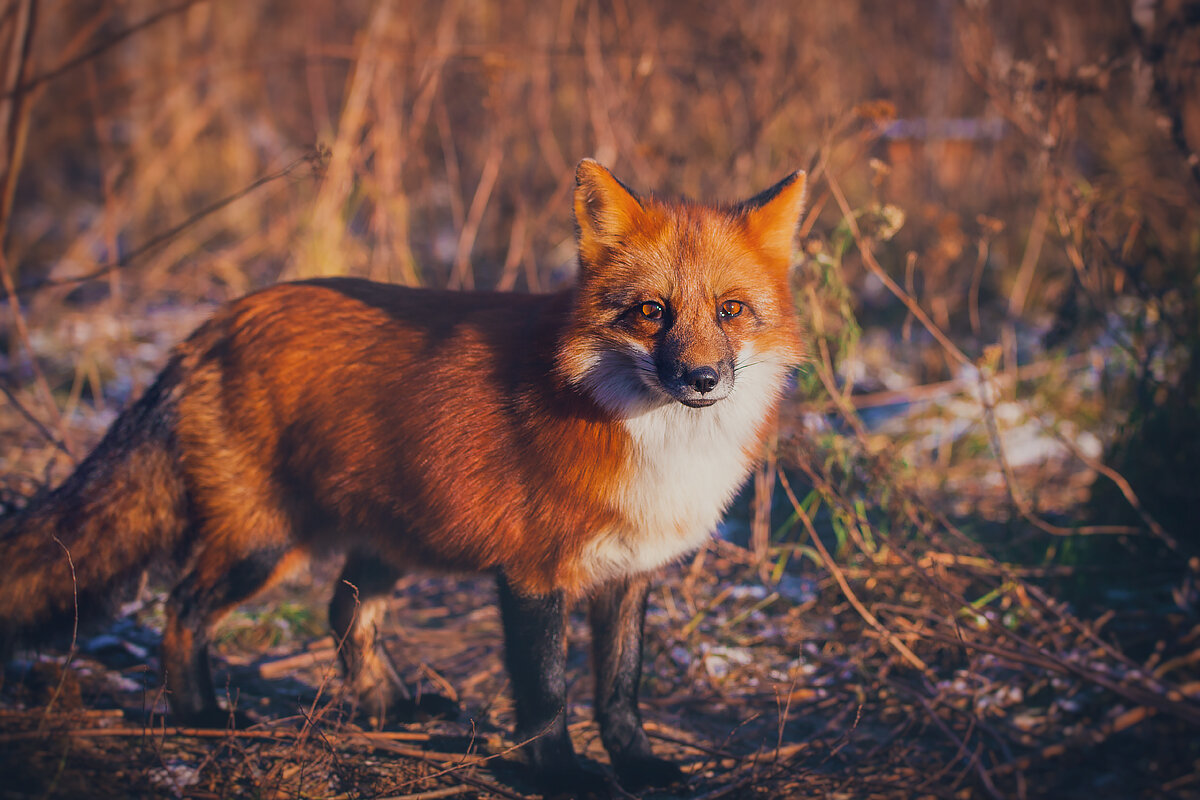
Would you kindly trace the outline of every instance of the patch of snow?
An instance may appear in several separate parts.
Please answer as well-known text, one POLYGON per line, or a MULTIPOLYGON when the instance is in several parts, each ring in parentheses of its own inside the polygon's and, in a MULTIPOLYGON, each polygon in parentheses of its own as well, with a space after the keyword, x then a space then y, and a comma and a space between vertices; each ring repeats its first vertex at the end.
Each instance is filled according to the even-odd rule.
POLYGON ((199 770, 182 758, 170 758, 163 765, 149 770, 148 775, 152 783, 168 792, 175 797, 182 797, 186 788, 196 785, 200 781, 199 770))

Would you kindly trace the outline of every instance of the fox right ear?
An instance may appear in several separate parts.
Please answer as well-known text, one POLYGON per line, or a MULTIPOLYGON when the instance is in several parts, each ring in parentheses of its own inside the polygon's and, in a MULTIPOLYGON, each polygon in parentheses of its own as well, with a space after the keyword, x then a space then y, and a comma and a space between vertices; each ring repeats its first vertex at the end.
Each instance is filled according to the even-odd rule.
POLYGON ((581 262, 585 264, 592 263, 602 250, 623 238, 638 225, 644 213, 643 206, 636 196, 597 161, 586 157, 577 165, 574 207, 579 233, 579 247, 581 262))
POLYGON ((743 214, 751 231, 758 237, 763 249, 785 266, 791 263, 795 233, 805 205, 807 188, 805 171, 796 171, 765 191, 744 202, 738 207, 743 214))

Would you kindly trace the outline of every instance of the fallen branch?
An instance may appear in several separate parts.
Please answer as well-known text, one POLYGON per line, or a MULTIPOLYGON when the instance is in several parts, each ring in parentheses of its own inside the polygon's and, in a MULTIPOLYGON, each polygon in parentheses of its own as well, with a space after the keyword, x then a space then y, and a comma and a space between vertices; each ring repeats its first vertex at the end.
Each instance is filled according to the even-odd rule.
MULTIPOLYGON (((304 732, 299 730, 245 730, 175 726, 153 727, 135 727, 123 726, 70 729, 51 732, 79 738, 111 738, 152 736, 177 736, 191 738, 232 738, 252 740, 267 740, 290 741, 298 740, 304 732)), ((402 731, 344 731, 325 734, 333 739, 358 739, 373 742, 400 741, 430 741, 433 737, 427 733, 402 731)), ((20 741, 46 735, 48 731, 26 731, 0 734, 0 742, 20 741)), ((124 713, 119 710, 105 711, 89 712, 88 716, 110 716, 124 713)))
POLYGON ((826 567, 833 576, 847 599, 863 619, 874 629, 911 665, 932 679, 933 675, 929 667, 875 617, 861 602, 851 588, 843 573, 832 558, 821 541, 809 515, 795 495, 783 471, 780 471, 778 476, 781 484, 794 508, 809 534, 811 540, 823 559, 826 567))

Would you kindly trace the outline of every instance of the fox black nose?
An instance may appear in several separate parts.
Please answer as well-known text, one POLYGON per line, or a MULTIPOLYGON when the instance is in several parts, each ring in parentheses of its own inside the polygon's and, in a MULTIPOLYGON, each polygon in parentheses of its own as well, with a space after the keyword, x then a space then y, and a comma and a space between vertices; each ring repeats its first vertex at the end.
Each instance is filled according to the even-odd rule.
POLYGON ((692 370, 685 376, 685 380, 688 385, 700 393, 705 394, 712 391, 718 384, 719 378, 716 370, 711 367, 703 366, 692 370))

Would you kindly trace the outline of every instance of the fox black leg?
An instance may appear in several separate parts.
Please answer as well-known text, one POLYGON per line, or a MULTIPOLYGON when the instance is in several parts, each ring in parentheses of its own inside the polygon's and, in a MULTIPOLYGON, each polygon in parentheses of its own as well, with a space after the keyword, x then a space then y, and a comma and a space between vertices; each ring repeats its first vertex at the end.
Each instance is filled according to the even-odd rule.
POLYGON ((595 711, 603 742, 622 786, 630 790, 648 786, 663 786, 682 781, 683 773, 674 763, 654 756, 638 710, 638 692, 642 669, 643 633, 649 582, 644 575, 616 580, 604 586, 592 599, 591 612, 594 669, 596 684, 595 711))
POLYGON ((605 783, 603 776, 586 770, 578 763, 567 729, 566 719, 565 636, 565 602, 561 592, 539 595, 521 594, 501 575, 498 581, 500 606, 505 638, 505 661, 513 689, 517 719, 515 738, 518 742, 530 741, 524 749, 536 780, 548 793, 573 792, 580 795, 603 790, 605 783))
POLYGON ((217 701, 210 670, 206 613, 197 600, 194 580, 190 576, 180 582, 170 594, 166 607, 167 618, 162 641, 162 672, 172 712, 180 722, 203 727, 219 727, 222 713, 217 701))
MULTIPOLYGON (((162 641, 162 668, 172 710, 182 722, 205 727, 225 727, 231 716, 220 709, 211 676, 208 649, 211 627, 230 609, 253 595, 270 582, 287 553, 285 547, 267 547, 218 563, 214 560, 200 562, 205 568, 190 570, 171 592, 167 602, 167 618, 162 641)), ((250 720, 235 715, 236 724, 243 728, 250 720)))
POLYGON ((372 727, 381 728, 388 722, 410 721, 421 714, 455 718, 458 713, 457 705, 447 697, 430 694, 415 699, 402 681, 391 658, 378 639, 378 628, 384 617, 387 599, 400 575, 400 571, 373 554, 351 553, 347 558, 330 603, 329 616, 347 684, 357 697, 358 712, 372 727))

